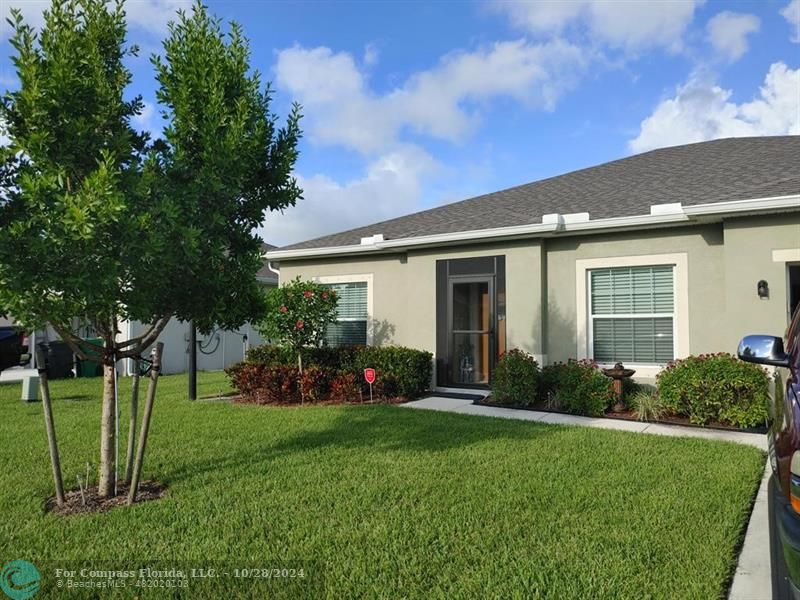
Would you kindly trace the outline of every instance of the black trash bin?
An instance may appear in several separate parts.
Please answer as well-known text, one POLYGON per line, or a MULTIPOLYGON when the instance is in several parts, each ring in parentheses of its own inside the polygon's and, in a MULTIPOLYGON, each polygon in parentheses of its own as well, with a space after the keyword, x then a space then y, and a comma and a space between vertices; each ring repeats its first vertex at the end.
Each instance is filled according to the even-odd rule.
POLYGON ((58 340, 45 344, 47 360, 47 375, 49 379, 61 379, 73 377, 74 358, 72 351, 65 342, 58 340))

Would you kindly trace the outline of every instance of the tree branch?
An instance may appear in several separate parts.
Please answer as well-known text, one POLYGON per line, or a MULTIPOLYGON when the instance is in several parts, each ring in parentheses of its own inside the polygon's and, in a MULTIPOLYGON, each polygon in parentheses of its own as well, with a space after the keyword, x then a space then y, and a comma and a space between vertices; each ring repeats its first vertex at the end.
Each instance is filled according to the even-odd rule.
MULTIPOLYGON (((94 360, 96 363, 98 357, 92 358, 83 351, 80 347, 87 345, 96 348, 98 347, 93 344, 88 343, 73 334, 69 331, 53 323, 52 326, 61 338, 78 357, 82 360, 94 360)), ((100 350, 105 350, 101 348, 100 350)))
POLYGON ((164 327, 159 324, 164 320, 169 321, 170 317, 161 317, 144 333, 136 337, 132 338, 117 345, 117 349, 122 349, 137 344, 141 341, 152 334, 155 329, 160 326, 162 331, 164 327))
POLYGON ((138 357, 141 353, 142 350, 152 345, 157 340, 161 333, 168 323, 171 317, 164 317, 157 322, 155 326, 152 327, 148 335, 147 335, 138 343, 128 350, 116 353, 117 359, 132 358, 138 357))

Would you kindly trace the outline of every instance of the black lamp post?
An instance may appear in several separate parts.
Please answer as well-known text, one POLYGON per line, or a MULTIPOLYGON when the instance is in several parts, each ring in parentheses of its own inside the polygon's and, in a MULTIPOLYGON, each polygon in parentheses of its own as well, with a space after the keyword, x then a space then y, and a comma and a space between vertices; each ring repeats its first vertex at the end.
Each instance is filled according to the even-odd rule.
POLYGON ((190 321, 189 346, 189 400, 196 400, 197 396, 197 349, 196 328, 192 320, 190 321))

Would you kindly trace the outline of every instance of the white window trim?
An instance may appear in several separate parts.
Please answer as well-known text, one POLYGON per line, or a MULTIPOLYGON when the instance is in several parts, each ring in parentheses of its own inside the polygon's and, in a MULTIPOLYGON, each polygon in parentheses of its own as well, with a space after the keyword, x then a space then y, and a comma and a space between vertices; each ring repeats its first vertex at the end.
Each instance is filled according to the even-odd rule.
MULTIPOLYGON (((312 280, 321 284, 333 284, 356 283, 367 282, 367 314, 366 341, 368 346, 373 345, 373 338, 374 334, 373 327, 373 273, 367 273, 365 274, 342 275, 328 276, 321 276, 313 277, 312 280)), ((353 319, 341 319, 352 321, 353 319)))
MULTIPOLYGON (((670 265, 674 266, 674 334, 673 341, 675 358, 683 358, 689 355, 689 331, 688 253, 667 254, 624 256, 576 260, 576 295, 577 359, 587 359, 592 355, 588 276, 590 270, 606 268, 644 266, 670 265)), ((664 368, 660 365, 631 363, 625 365, 635 369, 639 377, 653 377, 664 368)), ((604 367, 613 365, 600 364, 604 367)))
POLYGON ((773 262, 783 263, 800 262, 800 248, 791 248, 787 249, 772 249, 772 258, 773 262))

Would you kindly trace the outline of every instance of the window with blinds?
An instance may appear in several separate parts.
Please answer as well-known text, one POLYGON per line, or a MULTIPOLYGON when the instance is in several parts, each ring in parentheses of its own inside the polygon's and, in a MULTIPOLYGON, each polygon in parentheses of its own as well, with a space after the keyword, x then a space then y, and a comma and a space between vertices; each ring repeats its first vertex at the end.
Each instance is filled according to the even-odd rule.
POLYGON ((367 299, 367 282, 351 282, 347 283, 328 284, 328 287, 336 292, 338 298, 337 309, 337 321, 329 326, 326 335, 326 343, 330 346, 353 345, 367 345, 367 337, 368 306, 367 299))
POLYGON ((594 360, 604 363, 613 363, 620 361, 624 363, 662 364, 674 359, 674 267, 670 265, 607 268, 590 271, 590 293, 592 348, 594 360))

